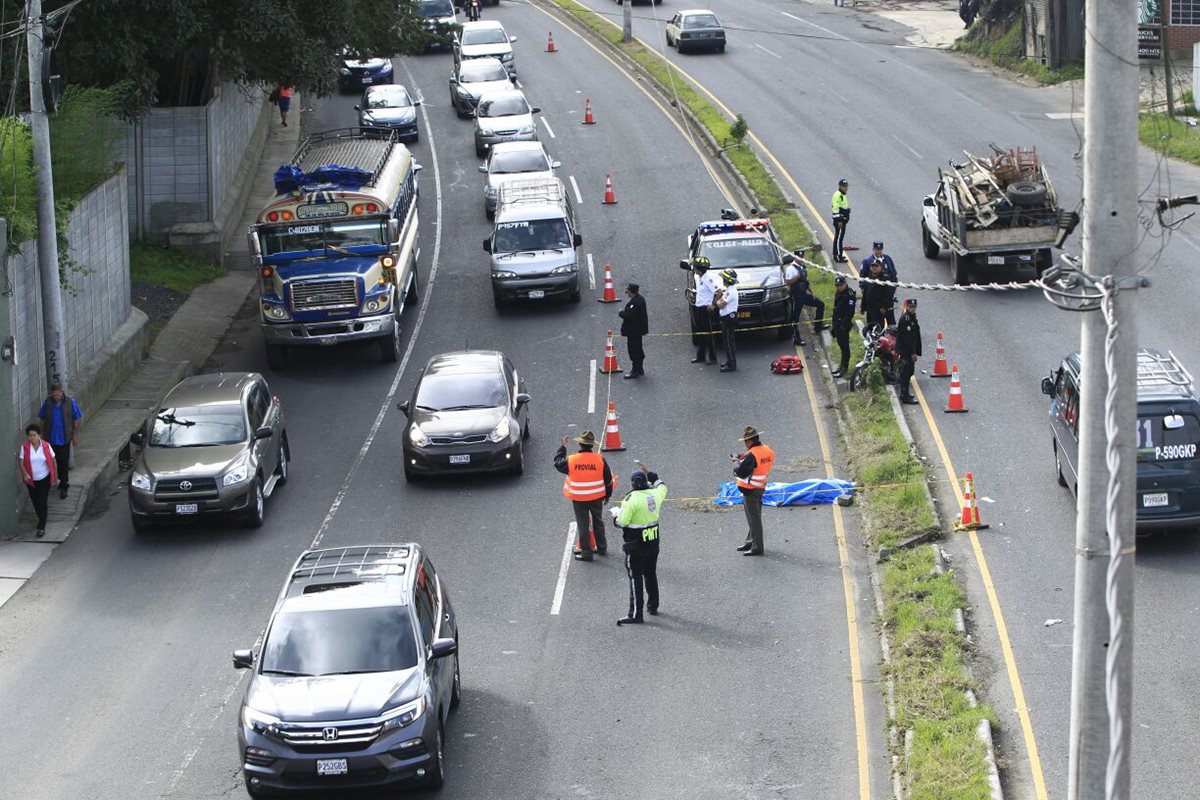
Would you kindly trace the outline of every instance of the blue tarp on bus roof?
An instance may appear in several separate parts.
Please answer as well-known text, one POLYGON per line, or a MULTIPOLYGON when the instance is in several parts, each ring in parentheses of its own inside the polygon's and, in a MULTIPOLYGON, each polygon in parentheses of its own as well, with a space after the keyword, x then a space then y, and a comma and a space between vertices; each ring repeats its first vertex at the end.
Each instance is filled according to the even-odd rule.
POLYGON ((298 190, 311 191, 322 189, 356 189, 370 182, 374 176, 368 171, 360 168, 329 164, 319 166, 307 173, 295 164, 284 164, 274 173, 274 182, 277 194, 287 194, 298 190))

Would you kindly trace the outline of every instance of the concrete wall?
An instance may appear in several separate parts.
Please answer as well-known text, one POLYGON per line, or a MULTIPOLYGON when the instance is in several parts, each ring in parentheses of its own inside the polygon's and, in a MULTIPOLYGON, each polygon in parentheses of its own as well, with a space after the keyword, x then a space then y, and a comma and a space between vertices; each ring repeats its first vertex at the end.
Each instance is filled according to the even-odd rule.
POLYGON ((118 145, 118 159, 127 163, 128 175, 129 236, 135 240, 167 240, 176 226, 189 225, 193 233, 207 229, 216 232, 214 253, 219 250, 220 233, 216 222, 228 216, 225 208, 238 199, 234 185, 241 159, 267 106, 262 89, 243 89, 232 83, 220 84, 213 99, 204 107, 153 108, 139 123, 132 125, 118 145))
MULTIPOLYGON (((72 213, 68 225, 69 255, 79 265, 67 270, 63 294, 68 356, 72 376, 71 392, 78 393, 85 411, 104 402, 116 381, 97 380, 99 356, 133 315, 130 297, 127 183, 127 174, 123 169, 87 194, 72 213)), ((37 263, 36 240, 22 244, 20 252, 10 252, 6 264, 13 290, 6 300, 18 359, 12 375, 12 414, 2 422, 10 435, 18 432, 35 414, 47 392, 43 342, 40 275, 37 263)))

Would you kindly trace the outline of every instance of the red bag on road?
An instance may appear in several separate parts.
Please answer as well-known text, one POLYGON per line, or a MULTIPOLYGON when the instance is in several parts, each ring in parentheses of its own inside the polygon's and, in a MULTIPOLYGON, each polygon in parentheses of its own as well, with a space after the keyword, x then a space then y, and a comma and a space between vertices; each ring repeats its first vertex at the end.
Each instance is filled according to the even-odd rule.
POLYGON ((782 355, 771 362, 771 371, 775 374, 799 374, 803 372, 803 363, 799 356, 793 355, 782 355))

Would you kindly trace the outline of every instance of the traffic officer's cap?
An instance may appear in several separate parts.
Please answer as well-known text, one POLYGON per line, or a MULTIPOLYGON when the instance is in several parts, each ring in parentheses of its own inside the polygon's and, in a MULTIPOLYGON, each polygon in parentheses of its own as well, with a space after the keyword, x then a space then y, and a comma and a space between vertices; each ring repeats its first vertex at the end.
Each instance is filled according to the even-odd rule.
POLYGON ((838 186, 841 187, 848 187, 848 180, 844 178, 843 178, 838 181, 838 186))
POLYGON ((884 249, 884 244, 882 240, 877 240, 873 242, 873 248, 880 250, 884 249))
POLYGON ((711 260, 704 256, 697 256, 692 259, 692 265, 693 269, 707 270, 711 265, 711 260))
POLYGON ((640 286, 636 283, 631 282, 626 285, 626 289, 636 294, 640 291, 640 286))
POLYGON ((882 258, 876 256, 872 258, 869 267, 875 267, 877 266, 881 268, 884 266, 884 262, 882 258))
POLYGON ((847 282, 845 277, 839 275, 835 280, 835 286, 846 286, 847 282))
POLYGON ((917 309, 917 298, 905 298, 903 305, 908 308, 917 309))
POLYGON ((721 271, 720 276, 727 285, 734 285, 738 280, 738 276, 735 270, 731 269, 721 271))
POLYGON ((645 489, 649 486, 647 474, 641 470, 637 470, 632 473, 630 477, 631 484, 634 489, 645 489))

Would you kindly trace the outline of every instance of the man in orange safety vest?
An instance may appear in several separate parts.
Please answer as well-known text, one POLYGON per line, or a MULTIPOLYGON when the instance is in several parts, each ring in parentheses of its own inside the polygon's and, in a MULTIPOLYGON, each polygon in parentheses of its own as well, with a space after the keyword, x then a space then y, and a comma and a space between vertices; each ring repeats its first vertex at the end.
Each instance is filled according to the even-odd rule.
POLYGON ((745 542, 736 549, 746 556, 760 556, 764 554, 762 515, 763 497, 767 483, 767 479, 775 459, 775 451, 761 443, 759 434, 753 426, 746 426, 742 438, 748 450, 730 457, 737 465, 734 469, 737 485, 743 496, 743 505, 749 529, 745 542))
POLYGON ((554 467, 566 476, 563 486, 564 496, 571 500, 576 521, 579 545, 574 556, 577 561, 593 561, 591 539, 594 534, 597 553, 605 554, 608 550, 602 513, 604 505, 609 501, 615 488, 615 480, 604 457, 595 451, 596 437, 592 431, 586 430, 573 440, 579 444, 579 452, 568 456, 565 450, 571 438, 564 436, 554 459, 554 467))

